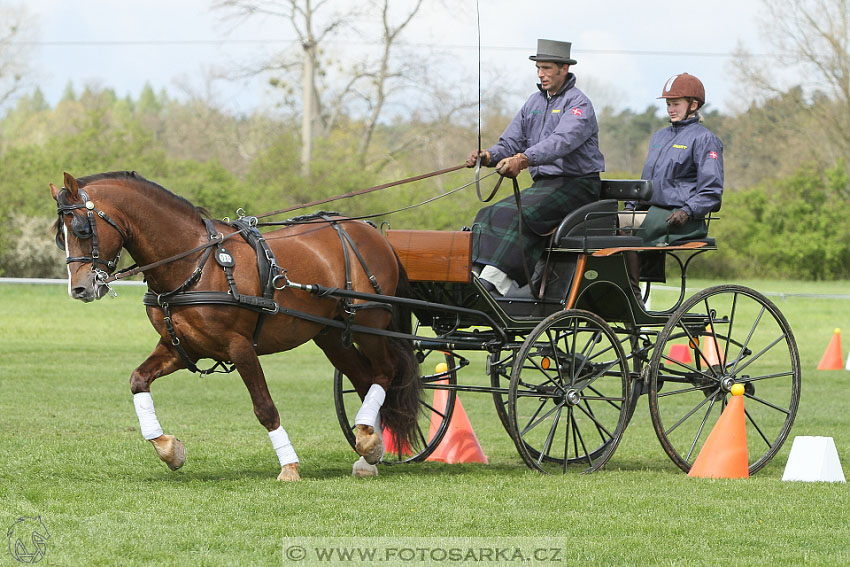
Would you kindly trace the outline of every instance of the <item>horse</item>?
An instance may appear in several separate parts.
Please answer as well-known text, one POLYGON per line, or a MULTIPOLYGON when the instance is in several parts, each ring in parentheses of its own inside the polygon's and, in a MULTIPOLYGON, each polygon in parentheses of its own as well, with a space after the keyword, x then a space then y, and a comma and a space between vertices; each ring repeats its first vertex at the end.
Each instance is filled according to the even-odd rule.
POLYGON ((399 443, 419 443, 415 433, 421 386, 410 334, 410 309, 370 300, 381 292, 391 297, 407 289, 406 274, 393 248, 375 226, 331 213, 261 234, 235 222, 213 221, 205 210, 134 172, 110 172, 77 178, 65 172, 62 189, 50 183, 51 194, 57 204, 56 241, 66 254, 69 297, 88 303, 103 297, 109 292, 122 249, 128 252, 143 272, 148 288, 145 304, 148 318, 160 338, 152 353, 130 374, 130 389, 143 437, 152 443, 160 459, 172 470, 178 470, 186 461, 186 449, 176 436, 164 433, 156 415, 150 390, 154 380, 184 368, 197 371, 196 361, 207 358, 237 370, 250 394, 256 418, 267 431, 280 464, 279 481, 300 481, 299 460, 270 395, 258 356, 292 349, 312 339, 335 367, 349 377, 364 403, 355 417, 357 462, 352 473, 358 476, 374 476, 384 451, 381 426, 390 428, 399 443), (350 290, 355 299, 311 293, 290 283, 307 282, 329 289, 350 290), (258 265, 263 255, 270 259, 273 279, 263 282, 258 265), (242 234, 250 232, 264 244, 260 253, 242 234), (204 267, 214 247, 216 261, 204 267), (351 251, 361 262, 351 262, 351 251), (180 297, 196 298, 180 303, 180 297))

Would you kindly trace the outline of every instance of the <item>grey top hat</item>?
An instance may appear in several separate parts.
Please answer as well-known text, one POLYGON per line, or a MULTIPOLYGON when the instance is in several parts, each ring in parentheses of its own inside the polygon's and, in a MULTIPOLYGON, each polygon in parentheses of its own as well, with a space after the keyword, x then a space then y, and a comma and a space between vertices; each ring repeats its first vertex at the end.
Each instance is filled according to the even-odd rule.
POLYGON ((578 62, 570 57, 571 43, 544 39, 538 39, 537 46, 537 54, 528 58, 534 61, 552 62, 571 65, 574 65, 578 62))

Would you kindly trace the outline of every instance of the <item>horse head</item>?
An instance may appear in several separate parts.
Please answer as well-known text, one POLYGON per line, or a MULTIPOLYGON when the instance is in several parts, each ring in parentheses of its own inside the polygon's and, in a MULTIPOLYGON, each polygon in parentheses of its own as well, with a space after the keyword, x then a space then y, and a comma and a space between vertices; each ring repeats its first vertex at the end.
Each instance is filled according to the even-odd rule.
POLYGON ((56 244, 65 251, 69 280, 69 294, 72 298, 87 302, 102 298, 109 290, 106 280, 116 267, 126 239, 126 233, 105 211, 99 208, 73 176, 66 172, 64 176, 64 187, 58 188, 50 182, 51 193, 57 204, 56 244))

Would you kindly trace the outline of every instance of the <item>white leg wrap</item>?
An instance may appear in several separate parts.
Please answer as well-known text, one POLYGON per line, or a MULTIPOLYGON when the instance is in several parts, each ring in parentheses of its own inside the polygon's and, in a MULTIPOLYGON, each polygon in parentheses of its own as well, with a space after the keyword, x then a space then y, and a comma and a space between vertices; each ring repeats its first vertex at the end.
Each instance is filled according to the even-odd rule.
POLYGON ((288 434, 281 425, 279 428, 273 431, 269 432, 269 436, 275 451, 278 457, 281 466, 293 463, 298 463, 299 460, 290 441, 288 434))
POLYGON ((152 440, 164 434, 156 416, 152 398, 150 392, 140 392, 133 395, 133 399, 135 408, 139 421, 141 432, 143 436, 146 440, 152 440))
POLYGON ((385 400, 386 394, 385 390, 378 384, 373 384, 370 388, 364 399, 361 407, 355 417, 355 425, 367 425, 378 429, 381 427, 379 413, 380 409, 385 400))

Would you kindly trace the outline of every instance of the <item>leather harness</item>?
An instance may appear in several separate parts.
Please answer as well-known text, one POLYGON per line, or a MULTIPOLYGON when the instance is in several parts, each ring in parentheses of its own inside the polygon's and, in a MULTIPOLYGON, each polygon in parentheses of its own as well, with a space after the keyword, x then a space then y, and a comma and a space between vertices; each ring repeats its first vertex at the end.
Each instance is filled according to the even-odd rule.
MULTIPOLYGON (((235 365, 217 361, 210 369, 200 370, 185 351, 174 327, 171 312, 171 306, 230 305, 257 311, 259 315, 253 336, 253 346, 257 347, 259 335, 266 315, 284 314, 310 321, 343 329, 343 345, 351 346, 353 332, 371 328, 355 325, 352 321, 357 311, 364 309, 381 308, 392 310, 392 305, 380 302, 367 302, 356 304, 348 297, 339 297, 343 307, 343 319, 330 319, 283 307, 274 300, 274 291, 285 289, 289 284, 285 269, 278 266, 273 252, 257 228, 255 217, 245 217, 228 223, 240 232, 244 239, 256 251, 258 275, 262 286, 262 296, 239 294, 233 274, 235 259, 223 245, 210 219, 203 219, 211 245, 205 250, 197 267, 185 282, 172 291, 158 294, 149 289, 143 297, 143 305, 157 307, 163 312, 164 322, 172 344, 189 370, 205 375, 217 372, 233 372, 235 365), (204 266, 213 252, 214 247, 216 261, 225 273, 229 288, 228 292, 188 290, 200 279, 204 266), (277 285, 283 279, 283 285, 277 285)), ((352 292, 350 250, 354 253, 377 294, 382 295, 381 287, 369 268, 362 254, 342 224, 329 216, 337 214, 321 211, 312 215, 290 219, 295 223, 321 219, 334 228, 340 239, 345 263, 345 290, 352 292)), ((328 288, 316 295, 320 297, 334 295, 338 288, 328 288)))

